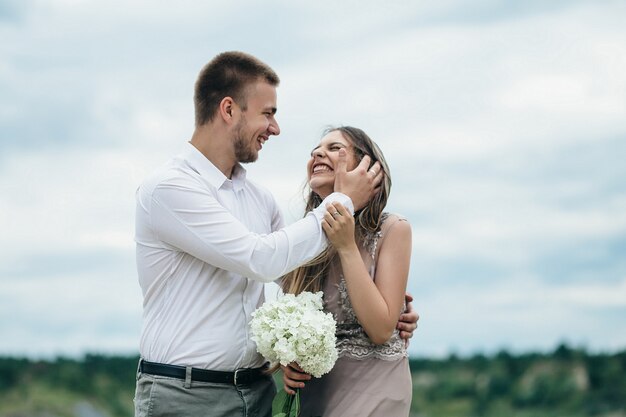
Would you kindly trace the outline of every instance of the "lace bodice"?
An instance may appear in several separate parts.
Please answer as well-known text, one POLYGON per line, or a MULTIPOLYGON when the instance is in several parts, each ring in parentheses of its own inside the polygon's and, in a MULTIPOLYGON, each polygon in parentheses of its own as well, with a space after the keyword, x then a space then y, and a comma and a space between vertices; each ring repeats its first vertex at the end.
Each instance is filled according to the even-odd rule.
MULTIPOLYGON (((398 329, 394 330, 390 340, 378 346, 371 341, 358 321, 349 298, 339 259, 336 259, 330 268, 328 276, 324 285, 324 294, 325 310, 333 314, 337 323, 337 346, 340 357, 349 357, 357 359, 376 358, 386 360, 394 360, 407 356, 404 340, 400 339, 398 329)), ((405 219, 395 215, 384 213, 381 228, 378 232, 369 234, 364 237, 359 248, 366 267, 371 277, 375 280, 376 266, 379 250, 383 243, 386 232, 394 223, 405 219)))

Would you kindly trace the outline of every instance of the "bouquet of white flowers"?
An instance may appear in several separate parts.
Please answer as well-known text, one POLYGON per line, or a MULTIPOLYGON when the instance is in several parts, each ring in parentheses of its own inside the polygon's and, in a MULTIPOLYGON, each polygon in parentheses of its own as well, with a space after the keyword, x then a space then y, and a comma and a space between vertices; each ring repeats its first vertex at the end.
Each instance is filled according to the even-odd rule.
MULTIPOLYGON (((319 377, 331 370, 337 360, 336 337, 336 322, 331 314, 323 312, 322 293, 303 292, 299 295, 285 294, 270 302, 266 302, 253 313, 251 322, 252 340, 256 342, 258 352, 273 363, 280 362, 283 366, 295 362, 306 372, 315 377, 319 377)), ((296 416, 299 409, 299 391, 294 398, 286 398, 283 390, 278 394, 283 402, 289 402, 283 409, 287 412, 281 415, 290 415, 289 409, 295 400, 296 416)))

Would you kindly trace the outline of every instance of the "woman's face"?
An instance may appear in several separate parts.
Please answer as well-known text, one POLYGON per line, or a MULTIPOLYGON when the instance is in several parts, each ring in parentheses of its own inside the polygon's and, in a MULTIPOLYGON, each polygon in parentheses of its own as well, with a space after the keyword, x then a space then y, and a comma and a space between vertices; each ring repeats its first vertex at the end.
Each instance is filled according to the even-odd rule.
POLYGON ((319 144, 311 153, 311 157, 307 164, 307 175, 309 184, 313 192, 324 198, 334 191, 335 171, 339 158, 338 154, 340 149, 346 149, 347 171, 353 170, 358 165, 353 146, 350 141, 345 138, 340 131, 332 131, 322 138, 319 144))

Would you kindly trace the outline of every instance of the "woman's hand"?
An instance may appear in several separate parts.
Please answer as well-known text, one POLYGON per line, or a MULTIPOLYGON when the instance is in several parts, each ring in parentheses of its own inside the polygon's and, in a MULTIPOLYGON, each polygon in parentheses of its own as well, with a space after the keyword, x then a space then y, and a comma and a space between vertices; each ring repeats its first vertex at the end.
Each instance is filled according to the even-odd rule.
POLYGON ((294 395, 295 393, 294 389, 303 388, 305 385, 303 381, 307 381, 311 379, 311 375, 307 374, 300 368, 298 364, 294 362, 286 366, 281 365, 281 369, 283 373, 283 383, 285 392, 290 395, 294 395))
POLYGON ((333 202, 327 206, 327 211, 322 222, 322 227, 332 245, 340 252, 346 250, 356 249, 355 234, 355 228, 354 219, 350 212, 341 204, 337 202, 333 202))

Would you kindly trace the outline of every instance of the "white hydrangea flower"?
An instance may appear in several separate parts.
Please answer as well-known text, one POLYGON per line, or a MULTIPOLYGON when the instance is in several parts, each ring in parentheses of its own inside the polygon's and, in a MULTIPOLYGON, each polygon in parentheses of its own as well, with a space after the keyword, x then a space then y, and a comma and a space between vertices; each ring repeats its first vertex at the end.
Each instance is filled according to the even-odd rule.
POLYGON ((304 371, 318 378, 331 370, 337 360, 336 337, 336 323, 331 314, 323 312, 322 291, 316 293, 304 292, 298 295, 285 294, 270 302, 266 302, 253 313, 251 322, 252 340, 256 342, 258 352, 273 363, 280 362, 283 366, 296 361, 304 371))

